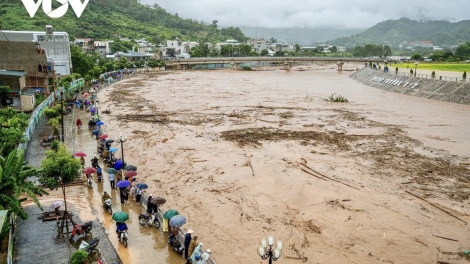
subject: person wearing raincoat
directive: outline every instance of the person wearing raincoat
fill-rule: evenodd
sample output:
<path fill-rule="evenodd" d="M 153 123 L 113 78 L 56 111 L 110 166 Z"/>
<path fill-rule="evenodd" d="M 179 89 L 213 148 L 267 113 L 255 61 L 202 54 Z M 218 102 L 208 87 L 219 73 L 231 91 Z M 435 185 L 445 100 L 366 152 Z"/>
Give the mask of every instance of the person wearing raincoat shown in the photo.
<path fill-rule="evenodd" d="M 209 262 L 211 251 L 210 249 L 207 249 L 206 252 L 204 252 L 201 256 L 202 260 L 202 264 L 209 264 Z"/>
<path fill-rule="evenodd" d="M 201 256 L 203 252 L 202 251 L 203 243 L 199 243 L 199 244 L 194 250 L 191 256 L 191 258 L 194 264 L 196 261 L 196 255 L 199 255 L 199 257 Z"/>
<path fill-rule="evenodd" d="M 82 125 L 82 121 L 78 118 L 76 121 L 77 128 L 80 129 Z"/>

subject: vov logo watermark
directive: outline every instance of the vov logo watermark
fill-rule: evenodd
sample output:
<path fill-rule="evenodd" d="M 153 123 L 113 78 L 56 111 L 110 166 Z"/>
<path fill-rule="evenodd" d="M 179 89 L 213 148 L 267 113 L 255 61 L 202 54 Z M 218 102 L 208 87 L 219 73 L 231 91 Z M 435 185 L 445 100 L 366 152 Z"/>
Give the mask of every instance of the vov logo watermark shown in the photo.
<path fill-rule="evenodd" d="M 67 13 L 69 4 L 72 8 L 78 18 L 79 18 L 88 4 L 89 0 L 84 0 L 83 4 L 80 0 L 55 0 L 63 5 L 52 11 L 52 0 L 38 0 L 35 3 L 34 0 L 22 0 L 22 4 L 23 3 L 31 18 L 33 18 L 38 10 L 40 5 L 42 4 L 43 11 L 51 18 L 60 18 Z"/>

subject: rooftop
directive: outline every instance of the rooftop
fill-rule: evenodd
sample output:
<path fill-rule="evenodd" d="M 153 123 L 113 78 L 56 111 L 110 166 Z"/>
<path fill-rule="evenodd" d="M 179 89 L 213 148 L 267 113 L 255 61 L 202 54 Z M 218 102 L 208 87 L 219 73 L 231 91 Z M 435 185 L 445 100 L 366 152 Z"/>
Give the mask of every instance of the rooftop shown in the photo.
<path fill-rule="evenodd" d="M 15 76 L 20 77 L 27 74 L 25 73 L 27 72 L 19 71 L 12 71 L 4 70 L 0 70 L 0 75 L 9 76 Z"/>

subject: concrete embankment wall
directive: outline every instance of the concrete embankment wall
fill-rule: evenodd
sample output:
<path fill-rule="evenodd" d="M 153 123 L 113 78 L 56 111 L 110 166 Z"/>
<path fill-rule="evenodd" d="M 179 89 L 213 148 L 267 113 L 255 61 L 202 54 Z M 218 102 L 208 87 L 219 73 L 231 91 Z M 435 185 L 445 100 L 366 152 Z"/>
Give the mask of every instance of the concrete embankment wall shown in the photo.
<path fill-rule="evenodd" d="M 470 82 L 455 82 L 420 78 L 409 76 L 404 76 L 396 75 L 393 73 L 385 73 L 382 71 L 364 68 L 350 75 L 351 78 L 370 86 L 388 91 L 426 98 L 431 99 L 462 104 L 470 105 Z M 394 85 L 392 81 L 386 83 L 386 79 L 399 81 L 402 83 Z M 384 80 L 380 82 L 379 78 L 384 78 Z"/>

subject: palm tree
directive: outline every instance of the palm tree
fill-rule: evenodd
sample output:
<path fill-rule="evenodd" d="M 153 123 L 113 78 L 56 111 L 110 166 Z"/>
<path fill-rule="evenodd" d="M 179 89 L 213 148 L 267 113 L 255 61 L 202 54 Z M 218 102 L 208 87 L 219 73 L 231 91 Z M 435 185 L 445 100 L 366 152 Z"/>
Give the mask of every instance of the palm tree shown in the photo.
<path fill-rule="evenodd" d="M 21 203 L 27 200 L 27 197 L 31 198 L 42 211 L 42 207 L 38 201 L 37 196 L 41 196 L 48 193 L 43 189 L 37 186 L 35 186 L 33 182 L 27 181 L 27 177 L 35 175 L 37 171 L 36 169 L 28 166 L 26 164 L 23 160 L 24 154 L 24 150 L 20 149 L 16 149 L 9 153 L 7 159 L 0 156 L 0 205 L 7 209 L 9 209 L 16 214 L 22 219 L 27 219 L 28 216 L 21 207 Z M 22 195 L 26 195 L 26 197 L 21 198 Z"/>

